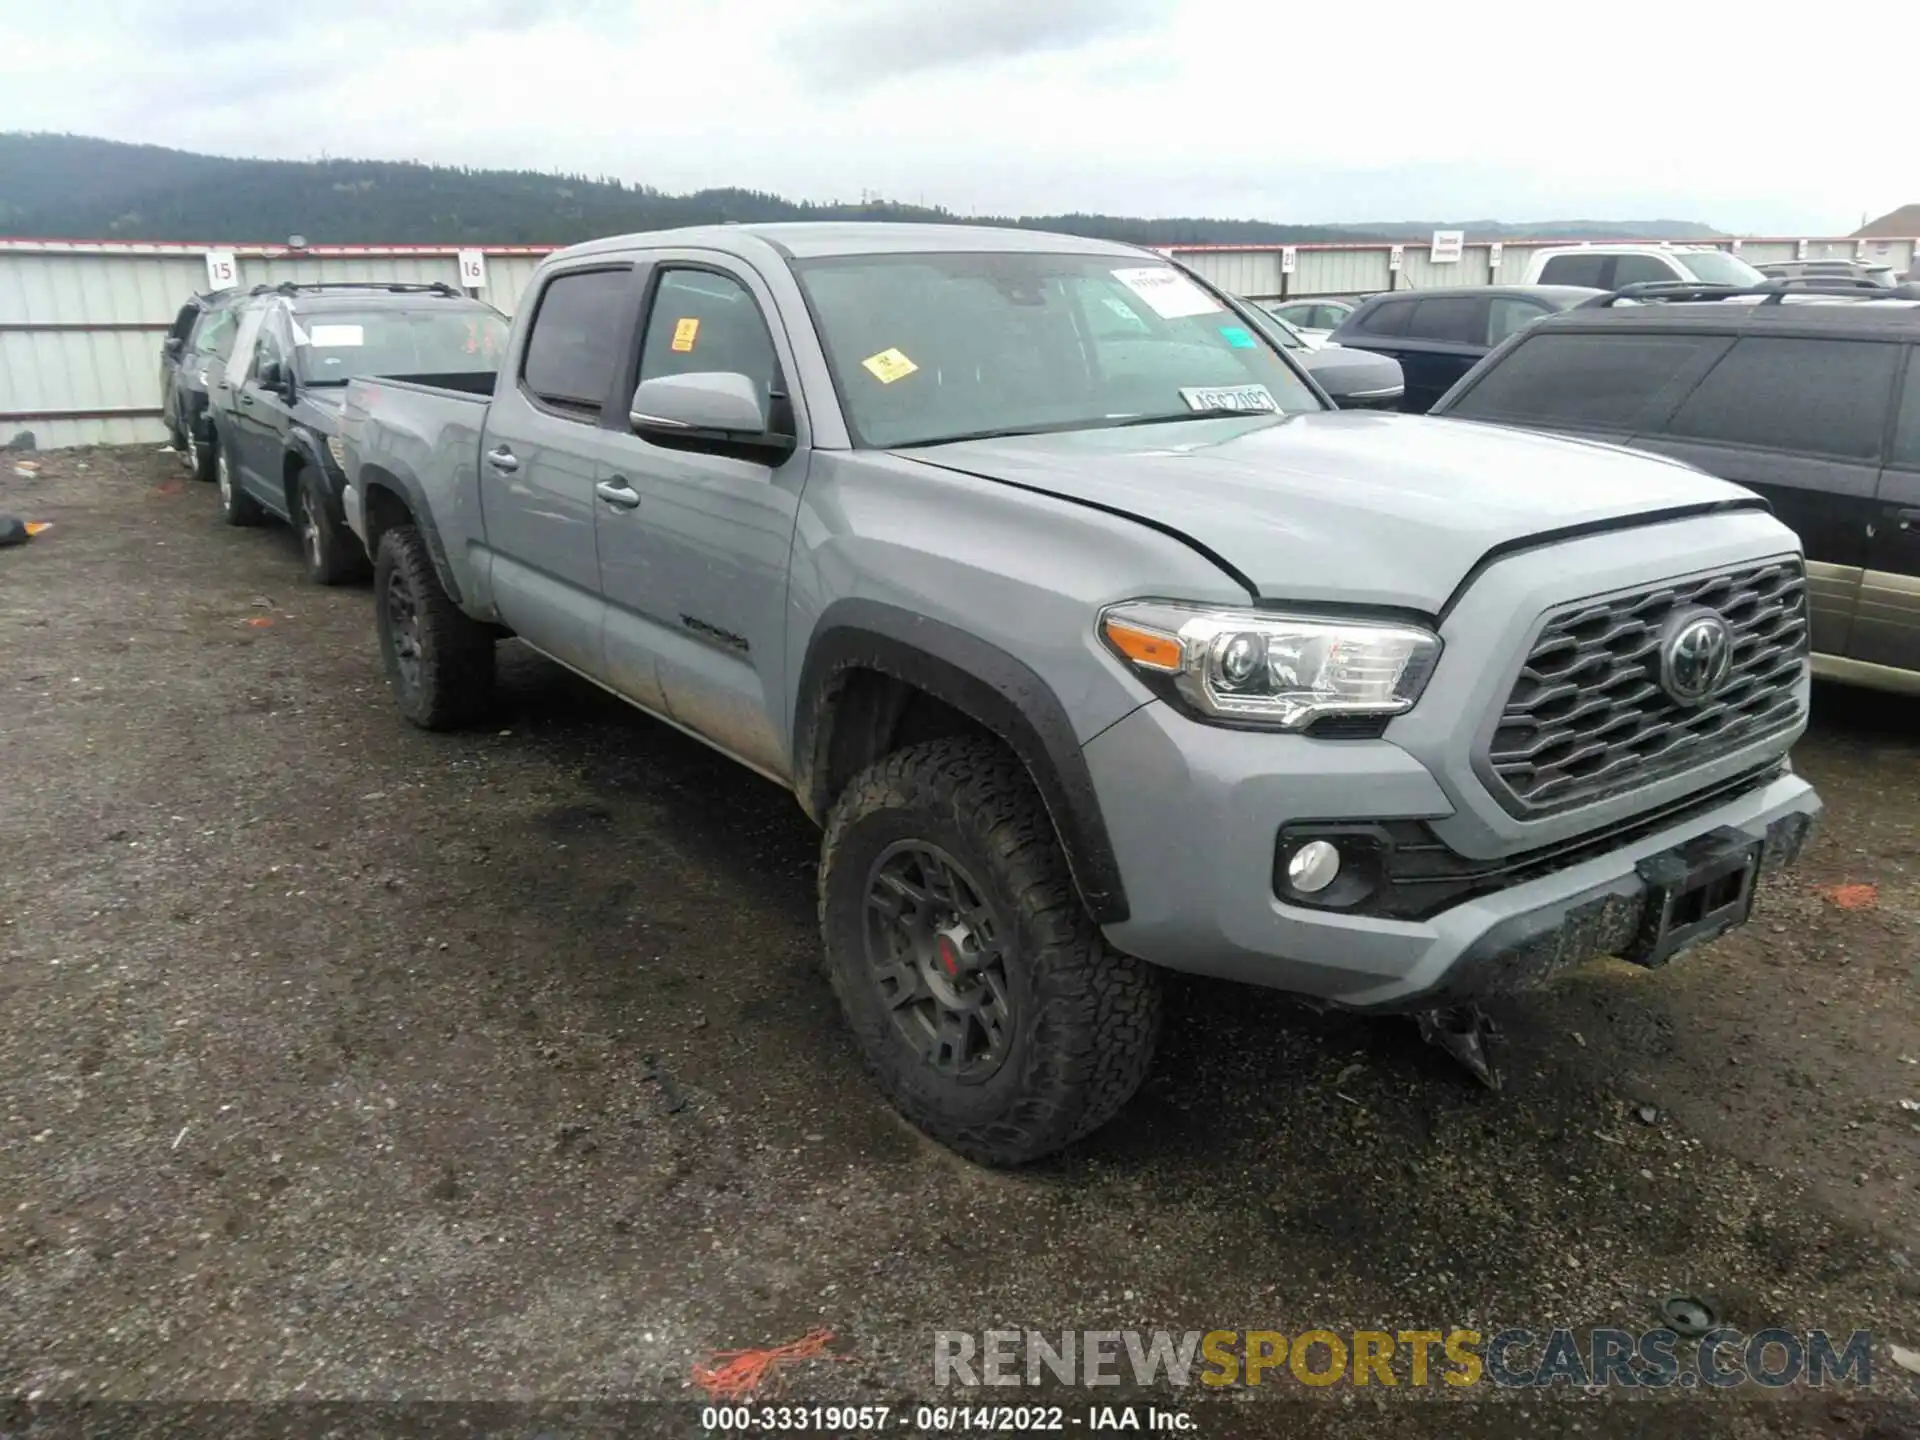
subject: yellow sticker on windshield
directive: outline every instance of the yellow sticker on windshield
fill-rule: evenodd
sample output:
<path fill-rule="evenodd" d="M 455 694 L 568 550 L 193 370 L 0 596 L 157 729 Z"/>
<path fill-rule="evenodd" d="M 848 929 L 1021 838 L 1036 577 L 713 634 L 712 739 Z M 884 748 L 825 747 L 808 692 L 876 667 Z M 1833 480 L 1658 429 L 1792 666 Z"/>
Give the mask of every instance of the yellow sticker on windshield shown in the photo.
<path fill-rule="evenodd" d="M 915 372 L 919 368 L 913 361 L 897 348 L 889 348 L 865 359 L 861 364 L 883 384 L 890 384 Z"/>
<path fill-rule="evenodd" d="M 694 350 L 700 323 L 699 318 L 682 318 L 677 321 L 674 329 L 671 348 L 674 352 L 687 353 Z"/>

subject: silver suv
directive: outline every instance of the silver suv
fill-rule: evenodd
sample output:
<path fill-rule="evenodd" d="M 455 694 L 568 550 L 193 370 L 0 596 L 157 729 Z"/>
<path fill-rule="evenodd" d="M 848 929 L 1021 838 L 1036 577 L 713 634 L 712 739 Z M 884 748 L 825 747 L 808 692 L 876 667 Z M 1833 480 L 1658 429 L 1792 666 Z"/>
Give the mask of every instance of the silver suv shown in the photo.
<path fill-rule="evenodd" d="M 353 380 L 340 423 L 347 519 L 375 558 L 378 637 L 404 715 L 428 729 L 467 723 L 485 709 L 497 640 L 509 634 L 789 788 L 824 831 L 818 897 L 829 972 L 861 1048 L 896 1106 L 962 1154 L 1006 1164 L 1052 1151 L 1112 1117 L 1145 1076 L 1159 1023 L 1159 973 L 1171 968 L 1278 987 L 1329 1005 L 1418 1016 L 1429 1035 L 1478 1066 L 1477 999 L 1609 951 L 1652 966 L 1747 919 L 1758 875 L 1796 855 L 1819 803 L 1787 764 L 1808 700 L 1805 586 L 1799 544 L 1755 496 L 1672 460 L 1468 423 L 1330 410 L 1288 357 L 1240 321 L 1224 297 L 1156 254 L 1087 239 L 969 227 L 770 224 L 599 240 L 550 256 L 530 283 L 497 376 L 453 385 Z"/>

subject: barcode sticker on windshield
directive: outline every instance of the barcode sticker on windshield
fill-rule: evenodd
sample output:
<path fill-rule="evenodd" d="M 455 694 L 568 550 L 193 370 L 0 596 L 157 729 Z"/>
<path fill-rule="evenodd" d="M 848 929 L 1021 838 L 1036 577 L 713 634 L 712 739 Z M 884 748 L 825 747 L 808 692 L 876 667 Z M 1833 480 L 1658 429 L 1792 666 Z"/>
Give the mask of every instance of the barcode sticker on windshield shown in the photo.
<path fill-rule="evenodd" d="M 357 324 L 316 324 L 311 328 L 309 344 L 317 348 L 358 347 L 364 345 L 364 327 Z"/>
<path fill-rule="evenodd" d="M 1279 410 L 1276 400 L 1265 385 L 1255 384 L 1235 387 L 1184 387 L 1178 392 L 1191 410 L 1198 412 L 1221 411 L 1240 413 L 1273 413 Z"/>
<path fill-rule="evenodd" d="M 1168 265 L 1114 269 L 1113 276 L 1136 294 L 1161 317 L 1171 319 L 1219 312 L 1224 308 L 1187 277 Z"/>
<path fill-rule="evenodd" d="M 916 371 L 918 367 L 909 357 L 896 348 L 890 348 L 865 359 L 861 364 L 883 384 L 890 384 Z"/>

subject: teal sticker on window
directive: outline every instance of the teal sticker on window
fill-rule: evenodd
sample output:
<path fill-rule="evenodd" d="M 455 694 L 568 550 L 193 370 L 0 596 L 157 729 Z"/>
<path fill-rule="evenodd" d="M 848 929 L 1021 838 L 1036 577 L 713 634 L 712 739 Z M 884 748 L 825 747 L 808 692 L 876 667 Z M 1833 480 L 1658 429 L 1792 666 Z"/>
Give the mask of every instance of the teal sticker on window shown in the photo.
<path fill-rule="evenodd" d="M 1255 339 L 1246 328 L 1234 326 L 1222 326 L 1218 329 L 1230 346 L 1236 348 L 1257 348 Z"/>

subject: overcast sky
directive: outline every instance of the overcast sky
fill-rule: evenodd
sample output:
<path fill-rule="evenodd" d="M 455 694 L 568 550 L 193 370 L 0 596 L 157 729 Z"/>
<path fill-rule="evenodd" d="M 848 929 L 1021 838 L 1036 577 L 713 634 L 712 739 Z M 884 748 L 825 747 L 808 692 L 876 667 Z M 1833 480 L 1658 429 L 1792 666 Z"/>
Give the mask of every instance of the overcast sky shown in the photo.
<path fill-rule="evenodd" d="M 67 0 L 42 6 L 5 0 L 7 36 L 0 46 L 0 129 L 62 130 L 219 153 L 291 158 L 356 156 L 603 173 L 672 190 L 736 184 L 808 199 L 855 199 L 863 190 L 980 213 L 1094 211 L 1353 223 L 1389 219 L 1691 218 L 1741 233 L 1839 234 L 1920 194 L 1913 158 L 1912 55 L 1892 9 L 1886 45 L 1860 45 L 1880 21 L 1863 11 L 1827 38 L 1803 17 L 1785 33 L 1759 9 L 1614 0 L 1606 5 L 1428 3 L 1281 4 L 1247 0 L 300 0 Z"/>

